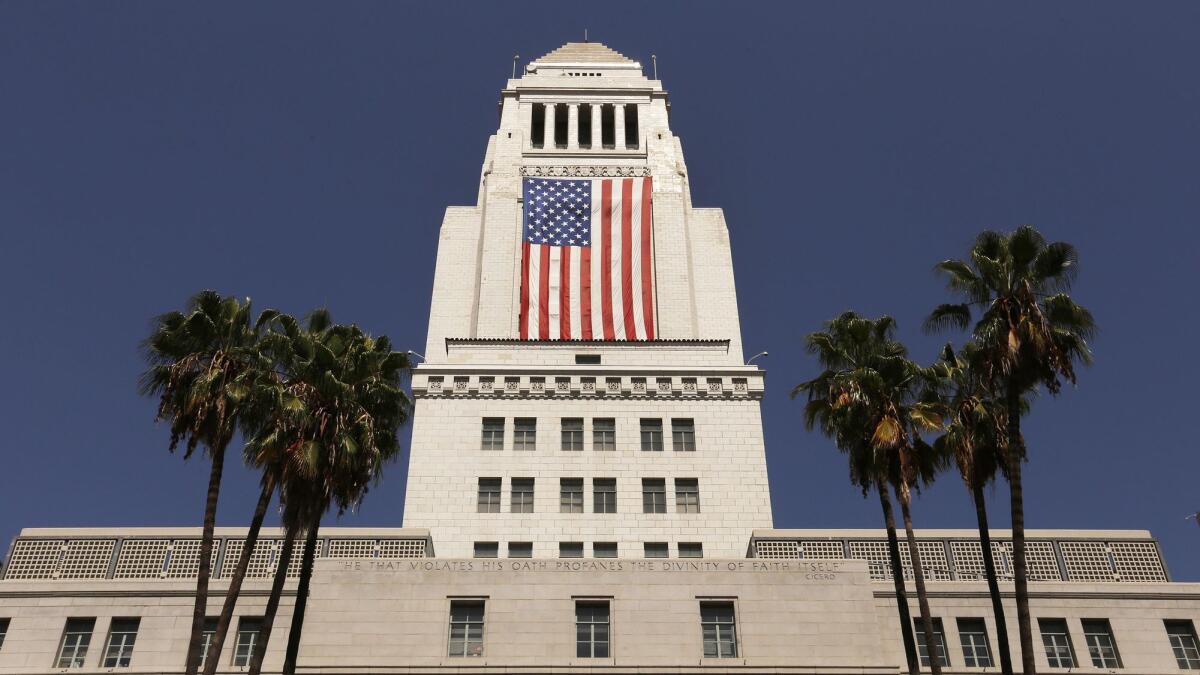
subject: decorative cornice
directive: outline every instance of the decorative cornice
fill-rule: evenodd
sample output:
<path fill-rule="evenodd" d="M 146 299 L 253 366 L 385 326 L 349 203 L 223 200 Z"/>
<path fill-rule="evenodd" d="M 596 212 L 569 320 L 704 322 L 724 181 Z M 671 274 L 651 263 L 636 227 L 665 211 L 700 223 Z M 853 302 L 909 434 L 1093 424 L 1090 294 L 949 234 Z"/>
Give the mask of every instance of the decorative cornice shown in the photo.
<path fill-rule="evenodd" d="M 576 165 L 523 165 L 520 169 L 521 176 L 566 177 L 638 177 L 651 176 L 651 169 L 647 166 Z"/>

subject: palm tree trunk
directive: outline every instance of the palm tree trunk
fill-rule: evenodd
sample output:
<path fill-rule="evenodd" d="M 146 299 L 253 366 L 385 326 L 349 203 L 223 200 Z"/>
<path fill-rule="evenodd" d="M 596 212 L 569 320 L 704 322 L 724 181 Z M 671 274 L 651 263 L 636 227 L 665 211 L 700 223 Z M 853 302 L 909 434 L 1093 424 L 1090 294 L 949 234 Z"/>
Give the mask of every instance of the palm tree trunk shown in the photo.
<path fill-rule="evenodd" d="M 1021 473 L 1025 452 L 1020 430 L 1020 393 L 1015 385 L 1010 382 L 1006 389 L 1008 451 L 1011 521 L 1013 541 L 1013 566 L 1017 612 L 1022 658 L 1022 667 L 1025 675 L 1036 675 L 1036 668 L 1029 604 L 1023 504 L 1023 491 Z"/>
<path fill-rule="evenodd" d="M 295 540 L 299 530 L 299 524 L 294 522 L 286 528 L 283 543 L 260 630 L 259 639 L 252 654 L 248 672 L 249 675 L 260 675 L 268 644 L 276 617 L 281 596 L 287 577 L 287 572 L 293 552 Z"/>
<path fill-rule="evenodd" d="M 985 572 L 992 604 L 996 629 L 999 656 L 1002 675 L 1013 675 L 1007 624 L 999 588 L 987 518 L 985 498 L 981 480 L 977 476 L 972 479 L 972 493 L 975 504 L 981 548 Z"/>
<path fill-rule="evenodd" d="M 306 608 L 309 586 L 313 570 L 321 513 L 317 512 L 310 525 L 305 545 L 301 571 L 297 592 L 295 608 L 292 615 L 291 626 L 284 664 L 282 671 L 283 675 L 295 675 L 296 663 Z"/>
<path fill-rule="evenodd" d="M 899 549 L 893 512 L 886 485 L 881 483 L 876 485 L 884 515 L 888 539 L 888 547 L 897 604 L 898 615 L 908 668 L 909 675 L 919 675 L 919 660 L 913 632 L 902 568 L 900 564 Z"/>
<path fill-rule="evenodd" d="M 231 579 L 209 649 L 214 656 L 204 660 L 204 675 L 214 675 L 219 663 L 219 659 L 237 601 L 259 534 L 268 507 L 275 488 L 275 479 L 274 472 L 269 470 L 264 477 L 262 489 L 237 566 Z"/>
<path fill-rule="evenodd" d="M 910 499 L 903 494 L 897 485 L 897 499 L 900 504 L 912 563 L 914 579 L 922 621 L 922 631 L 926 642 L 930 671 L 934 675 L 941 675 L 941 666 L 928 599 L 920 557 L 919 550 L 912 525 L 910 506 Z"/>
<path fill-rule="evenodd" d="M 227 441 L 212 449 L 212 460 L 204 514 L 191 633 L 185 660 L 185 675 L 196 675 L 199 668 L 200 652 L 207 609 L 208 589 L 211 572 L 211 564 L 214 538 L 215 520 L 225 452 Z"/>

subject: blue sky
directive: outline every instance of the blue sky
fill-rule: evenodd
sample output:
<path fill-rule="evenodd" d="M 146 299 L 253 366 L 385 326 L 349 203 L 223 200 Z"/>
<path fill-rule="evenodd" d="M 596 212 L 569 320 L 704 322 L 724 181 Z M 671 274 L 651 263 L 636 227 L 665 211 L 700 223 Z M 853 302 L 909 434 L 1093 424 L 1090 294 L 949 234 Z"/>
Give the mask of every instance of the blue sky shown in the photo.
<path fill-rule="evenodd" d="M 921 335 L 919 320 L 946 296 L 930 269 L 937 260 L 963 255 L 977 230 L 1030 224 L 1078 246 L 1082 260 L 1075 295 L 1099 321 L 1095 364 L 1058 398 L 1042 397 L 1028 420 L 1027 523 L 1032 528 L 1148 528 L 1158 535 L 1175 578 L 1200 580 L 1200 529 L 1184 516 L 1200 508 L 1195 420 L 1200 369 L 1191 354 L 1200 319 L 1195 298 L 1200 190 L 1199 6 L 1194 3 L 614 3 L 599 17 L 584 3 L 9 3 L 0 4 L 0 271 L 8 317 L 0 334 L 0 453 L 0 541 L 26 526 L 177 525 L 199 523 L 206 468 L 167 453 L 165 428 L 153 424 L 153 402 L 137 396 L 138 346 L 153 317 L 208 287 L 298 314 L 319 305 L 418 352 L 424 341 L 438 226 L 445 206 L 474 203 L 485 141 L 496 125 L 496 102 L 516 52 L 526 61 L 584 33 L 648 64 L 655 53 L 689 165 L 696 205 L 723 207 L 730 226 L 746 353 L 770 350 L 764 420 L 777 527 L 877 527 L 879 505 L 848 487 L 843 459 L 826 439 L 804 431 L 789 387 L 816 372 L 801 337 L 844 309 L 895 315 L 915 357 L 929 361 L 944 338 Z M 919 527 L 973 527 L 969 496 L 949 474 L 914 505 Z M 397 525 L 402 515 L 404 467 L 397 464 L 346 525 Z M 219 523 L 243 524 L 256 499 L 255 477 L 235 464 L 226 474 Z M 1003 486 L 991 491 L 993 525 L 1008 525 Z"/>

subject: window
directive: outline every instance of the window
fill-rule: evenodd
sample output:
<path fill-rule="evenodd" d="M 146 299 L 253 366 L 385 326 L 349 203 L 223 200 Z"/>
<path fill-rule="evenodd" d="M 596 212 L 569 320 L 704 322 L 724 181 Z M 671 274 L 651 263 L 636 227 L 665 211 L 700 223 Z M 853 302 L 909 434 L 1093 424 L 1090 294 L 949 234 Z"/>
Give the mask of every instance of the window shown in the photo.
<path fill-rule="evenodd" d="M 669 550 L 667 542 L 644 542 L 644 558 L 669 558 Z"/>
<path fill-rule="evenodd" d="M 936 656 L 940 665 L 945 668 L 949 666 L 948 654 L 946 649 L 943 625 L 941 619 L 937 617 L 932 617 L 933 635 L 936 647 Z M 925 635 L 923 621 L 919 618 L 913 618 L 917 647 L 921 665 L 925 667 L 930 667 L 930 657 Z"/>
<path fill-rule="evenodd" d="M 598 451 L 615 451 L 616 447 L 615 442 L 615 420 L 611 418 L 593 419 L 593 450 Z"/>
<path fill-rule="evenodd" d="M 725 601 L 721 602 L 701 602 L 700 607 L 703 644 L 703 657 L 708 658 L 728 658 L 737 656 L 736 626 L 733 602 Z"/>
<path fill-rule="evenodd" d="M 532 127 L 530 136 L 532 148 L 543 148 L 545 144 L 545 105 L 540 103 L 534 103 L 532 111 Z"/>
<path fill-rule="evenodd" d="M 508 542 L 508 558 L 532 558 L 532 542 Z"/>
<path fill-rule="evenodd" d="M 517 418 L 514 422 L 514 450 L 519 451 L 531 451 L 535 450 L 536 433 L 536 419 L 532 418 Z"/>
<path fill-rule="evenodd" d="M 568 106 L 565 104 L 555 104 L 554 127 L 554 147 L 559 148 L 566 148 L 568 140 L 568 127 L 569 117 Z"/>
<path fill-rule="evenodd" d="M 603 149 L 611 149 L 615 148 L 615 110 L 613 104 L 605 104 L 601 106 L 601 141 Z"/>
<path fill-rule="evenodd" d="M 66 622 L 56 664 L 56 668 L 79 668 L 83 667 L 95 623 L 95 618 L 69 618 Z"/>
<path fill-rule="evenodd" d="M 691 419 L 672 419 L 672 429 L 673 451 L 690 451 L 696 451 L 695 440 L 694 421 Z"/>
<path fill-rule="evenodd" d="M 131 660 L 140 622 L 140 618 L 114 618 L 111 622 L 108 640 L 102 665 L 106 668 L 129 667 Z"/>
<path fill-rule="evenodd" d="M 565 513 L 584 513 L 583 488 L 583 478 L 560 478 L 560 512 Z"/>
<path fill-rule="evenodd" d="M 450 631 L 448 655 L 452 657 L 481 657 L 483 653 L 484 602 L 480 600 L 462 601 L 451 601 L 450 618 Z"/>
<path fill-rule="evenodd" d="M 616 558 L 618 549 L 617 542 L 593 542 L 593 558 Z"/>
<path fill-rule="evenodd" d="M 566 418 L 561 421 L 562 451 L 583 451 L 583 420 L 580 418 Z"/>
<path fill-rule="evenodd" d="M 200 666 L 202 668 L 207 658 L 209 650 L 214 639 L 218 621 L 218 617 L 206 617 L 203 628 L 201 645 Z"/>
<path fill-rule="evenodd" d="M 1110 623 L 1107 619 L 1082 619 L 1082 624 L 1085 640 L 1092 663 L 1096 668 L 1121 668 L 1122 664 L 1118 653 Z"/>
<path fill-rule="evenodd" d="M 635 104 L 624 104 L 625 137 L 624 142 L 626 148 L 639 148 L 638 112 L 638 106 Z"/>
<path fill-rule="evenodd" d="M 641 441 L 641 450 L 660 452 L 663 450 L 663 441 L 662 420 L 654 419 L 640 419 Z"/>
<path fill-rule="evenodd" d="M 534 478 L 513 478 L 511 482 L 511 512 L 516 513 L 532 513 L 534 510 Z"/>
<path fill-rule="evenodd" d="M 577 658 L 605 658 L 609 657 L 610 630 L 610 620 L 609 603 L 605 601 L 576 601 L 577 653 Z"/>
<path fill-rule="evenodd" d="M 502 451 L 504 448 L 505 418 L 483 418 L 482 427 L 482 443 L 481 448 L 485 451 Z"/>
<path fill-rule="evenodd" d="M 474 542 L 473 549 L 473 558 L 498 558 L 498 542 Z"/>
<path fill-rule="evenodd" d="M 9 618 L 0 618 L 0 648 L 2 648 L 8 631 L 10 620 Z"/>
<path fill-rule="evenodd" d="M 702 543 L 698 542 L 682 542 L 678 544 L 679 558 L 703 558 L 703 550 Z"/>
<path fill-rule="evenodd" d="M 233 666 L 248 666 L 253 658 L 258 644 L 263 622 L 262 618 L 254 617 L 243 617 L 239 619 L 234 651 Z"/>
<path fill-rule="evenodd" d="M 583 542 L 560 542 L 559 547 L 559 558 L 583 558 Z"/>
<path fill-rule="evenodd" d="M 957 622 L 965 667 L 989 667 L 993 666 L 984 620 L 979 618 L 960 618 Z"/>
<path fill-rule="evenodd" d="M 1050 667 L 1063 668 L 1076 668 L 1075 658 L 1065 620 L 1061 619 L 1039 619 L 1038 622 L 1047 659 Z"/>
<path fill-rule="evenodd" d="M 479 478 L 478 483 L 478 495 L 477 512 L 482 513 L 499 513 L 501 510 L 501 502 L 502 478 Z"/>
<path fill-rule="evenodd" d="M 592 106 L 588 104 L 579 105 L 578 116 L 578 130 L 577 141 L 580 148 L 591 149 L 592 119 Z"/>
<path fill-rule="evenodd" d="M 1180 669 L 1188 670 L 1200 670 L 1200 649 L 1192 620 L 1165 620 L 1164 623 L 1175 658 Z"/>
<path fill-rule="evenodd" d="M 616 478 L 593 478 L 594 513 L 617 513 L 617 506 Z"/>
<path fill-rule="evenodd" d="M 597 354 L 575 354 L 575 365 L 601 365 L 601 355 Z M 589 137 L 589 143 L 590 141 L 590 135 Z"/>
<path fill-rule="evenodd" d="M 666 513 L 665 488 L 665 480 L 660 478 L 642 478 L 643 502 L 643 513 Z"/>
<path fill-rule="evenodd" d="M 682 513 L 699 513 L 700 509 L 698 483 L 698 480 L 693 478 L 676 478 L 675 485 L 677 508 L 677 512 Z"/>

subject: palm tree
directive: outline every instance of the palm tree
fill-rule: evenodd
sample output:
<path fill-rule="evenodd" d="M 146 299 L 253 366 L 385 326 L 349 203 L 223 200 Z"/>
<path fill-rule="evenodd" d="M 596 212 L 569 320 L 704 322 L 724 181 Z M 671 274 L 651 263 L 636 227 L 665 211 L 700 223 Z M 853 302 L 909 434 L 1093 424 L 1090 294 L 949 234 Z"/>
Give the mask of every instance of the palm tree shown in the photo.
<path fill-rule="evenodd" d="M 863 490 L 864 497 L 872 488 L 878 493 L 887 531 L 890 562 L 903 641 L 910 674 L 919 672 L 920 665 L 914 638 L 888 485 L 905 485 L 896 493 L 901 497 L 918 586 L 926 644 L 934 646 L 932 627 L 907 503 L 911 481 L 927 475 L 922 468 L 930 453 L 914 446 L 915 429 L 924 429 L 941 424 L 936 402 L 915 401 L 915 394 L 928 375 L 906 358 L 906 348 L 894 339 L 895 321 L 889 317 L 870 320 L 848 311 L 825 323 L 826 330 L 807 335 L 805 348 L 817 357 L 824 371 L 812 380 L 797 385 L 790 395 L 808 394 L 804 415 L 807 429 L 818 427 L 849 457 L 851 483 Z M 932 671 L 941 672 L 937 659 L 930 659 Z"/>
<path fill-rule="evenodd" d="M 1036 673 L 1028 596 L 1028 574 L 1025 545 L 1022 470 L 1027 451 L 1020 430 L 1022 397 L 1042 387 L 1057 395 L 1064 379 L 1075 384 L 1075 363 L 1091 364 L 1089 341 L 1095 330 L 1092 314 L 1072 300 L 1067 292 L 1076 273 L 1077 256 L 1074 247 L 1064 242 L 1048 243 L 1034 227 L 1026 225 L 1009 234 L 986 231 L 978 235 L 970 251 L 970 261 L 948 259 L 935 266 L 947 279 L 949 289 L 963 297 L 964 303 L 938 305 L 925 322 L 928 330 L 952 327 L 967 329 L 975 311 L 979 312 L 971 333 L 980 351 L 980 376 L 1002 400 L 1006 411 L 1006 475 L 1010 488 L 1010 505 L 1013 535 L 1013 565 L 1023 669 L 1027 675 Z"/>
<path fill-rule="evenodd" d="M 922 630 L 931 671 L 936 674 L 941 672 L 941 665 L 938 657 L 924 575 L 924 569 L 912 522 L 911 509 L 912 492 L 922 485 L 932 482 L 937 473 L 944 469 L 946 463 L 938 448 L 928 445 L 921 438 L 918 432 L 931 430 L 941 424 L 940 404 L 935 399 L 912 404 L 907 417 L 907 423 L 901 425 L 902 434 L 893 444 L 894 464 L 891 482 L 900 506 L 911 560 L 913 575 L 922 621 Z"/>
<path fill-rule="evenodd" d="M 390 341 L 384 336 L 373 338 L 355 326 L 335 325 L 323 309 L 311 314 L 304 329 L 291 317 L 280 316 L 277 323 L 282 332 L 272 340 L 272 350 L 280 361 L 287 404 L 278 407 L 272 421 L 250 445 L 282 459 L 281 495 L 287 535 L 269 601 L 267 621 L 273 621 L 296 534 L 306 532 L 301 569 L 283 672 L 294 674 L 322 515 L 333 505 L 340 514 L 357 506 L 381 473 L 383 465 L 399 456 L 398 430 L 410 417 L 411 401 L 400 386 L 410 364 L 405 354 L 392 351 Z M 259 672 L 269 634 L 264 620 L 261 646 L 257 647 L 251 673 Z"/>
<path fill-rule="evenodd" d="M 224 298 L 214 291 L 202 291 L 190 299 L 184 312 L 173 311 L 155 318 L 152 334 L 142 344 L 148 367 L 141 376 L 140 387 L 143 394 L 159 398 L 156 419 L 170 422 L 170 451 L 184 444 L 183 456 L 187 460 L 201 445 L 211 462 L 205 505 L 196 591 L 191 633 L 184 672 L 193 675 L 198 671 L 207 600 L 216 511 L 226 449 L 236 431 L 252 429 L 256 422 L 246 403 L 247 395 L 271 369 L 258 349 L 260 328 L 277 314 L 269 310 L 262 313 L 257 322 L 251 322 L 251 300 L 240 301 L 234 297 Z"/>
<path fill-rule="evenodd" d="M 971 363 L 979 352 L 974 343 L 968 343 L 958 355 L 948 343 L 944 349 L 941 362 L 935 366 L 949 412 L 945 432 L 932 444 L 944 455 L 953 457 L 964 483 L 970 491 L 976 512 L 983 565 L 991 599 L 996 628 L 1001 671 L 1004 675 L 1013 674 L 1006 618 L 999 587 L 988 524 L 984 488 L 994 477 L 1000 465 L 1006 438 L 1006 410 L 979 380 Z"/>
<path fill-rule="evenodd" d="M 213 636 L 207 649 L 207 654 L 212 654 L 213 658 L 204 658 L 203 675 L 214 675 L 235 608 L 237 600 L 255 548 L 266 512 L 275 490 L 276 482 L 274 472 L 267 472 L 262 477 L 260 494 L 237 565 L 231 578 Z"/>

